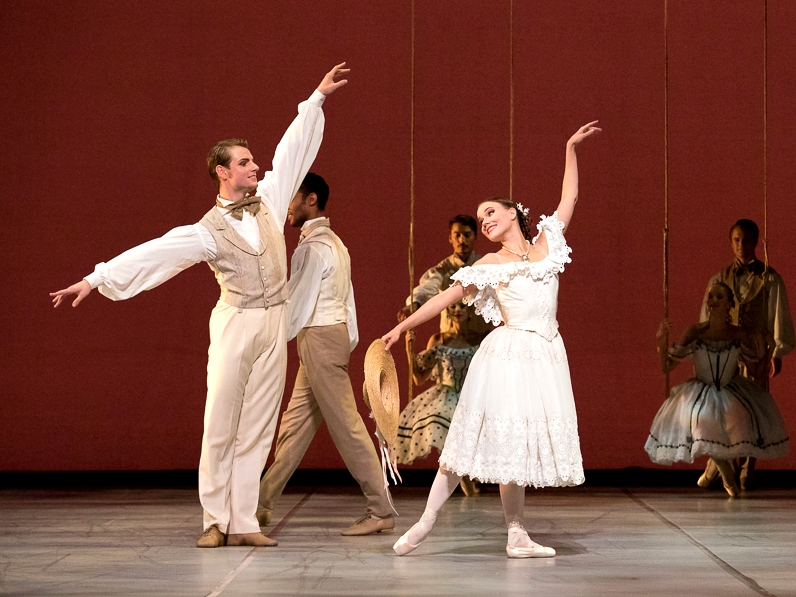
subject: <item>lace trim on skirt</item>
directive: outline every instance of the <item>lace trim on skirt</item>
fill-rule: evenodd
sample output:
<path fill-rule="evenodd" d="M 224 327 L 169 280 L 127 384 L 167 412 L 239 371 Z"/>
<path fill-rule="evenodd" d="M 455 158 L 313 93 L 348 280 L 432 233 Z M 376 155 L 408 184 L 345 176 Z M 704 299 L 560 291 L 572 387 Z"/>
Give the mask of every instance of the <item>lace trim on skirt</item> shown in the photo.
<path fill-rule="evenodd" d="M 772 442 L 761 444 L 746 440 L 740 441 L 730 445 L 722 442 L 706 439 L 697 439 L 677 445 L 662 445 L 654 436 L 650 435 L 644 448 L 652 461 L 661 464 L 671 464 L 679 461 L 691 463 L 700 456 L 709 456 L 716 459 L 729 460 L 741 457 L 752 457 L 760 459 L 780 458 L 789 455 L 789 437 Z"/>
<path fill-rule="evenodd" d="M 466 475 L 487 483 L 517 484 L 524 486 L 543 487 L 572 486 L 582 484 L 585 480 L 583 471 L 576 420 L 559 418 L 532 420 L 522 417 L 507 418 L 488 416 L 480 412 L 470 412 L 460 403 L 449 431 L 440 460 L 440 466 L 462 476 Z"/>

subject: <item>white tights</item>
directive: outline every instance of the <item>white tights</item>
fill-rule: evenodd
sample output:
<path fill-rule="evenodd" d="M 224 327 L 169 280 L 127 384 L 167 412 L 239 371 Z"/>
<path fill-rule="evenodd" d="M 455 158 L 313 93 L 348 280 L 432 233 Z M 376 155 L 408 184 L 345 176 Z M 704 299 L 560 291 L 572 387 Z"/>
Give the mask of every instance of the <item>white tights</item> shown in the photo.
<path fill-rule="evenodd" d="M 431 487 L 425 510 L 418 524 L 410 529 L 408 539 L 410 543 L 416 544 L 426 536 L 433 526 L 439 511 L 461 481 L 461 476 L 449 471 L 439 468 Z M 507 527 L 523 525 L 523 519 L 525 488 L 515 484 L 500 484 L 500 493 Z"/>
<path fill-rule="evenodd" d="M 524 522 L 523 518 L 524 512 L 525 487 L 514 484 L 500 484 L 500 495 L 506 524 L 509 528 L 512 524 L 524 526 Z"/>

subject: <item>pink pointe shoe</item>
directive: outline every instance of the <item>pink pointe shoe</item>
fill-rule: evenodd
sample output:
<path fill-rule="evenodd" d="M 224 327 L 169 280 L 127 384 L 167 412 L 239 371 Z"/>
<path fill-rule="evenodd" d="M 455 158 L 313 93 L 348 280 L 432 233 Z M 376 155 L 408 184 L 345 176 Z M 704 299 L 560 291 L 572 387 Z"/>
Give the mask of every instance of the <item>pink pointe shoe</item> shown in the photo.
<path fill-rule="evenodd" d="M 540 545 L 535 543 L 531 540 L 523 527 L 517 524 L 512 524 L 508 529 L 508 541 L 506 551 L 509 558 L 546 558 L 555 556 L 556 552 L 553 548 Z"/>
<path fill-rule="evenodd" d="M 405 555 L 415 550 L 429 534 L 432 530 L 434 521 L 430 521 L 424 516 L 399 538 L 393 546 L 393 550 L 400 556 Z M 412 540 L 416 541 L 416 543 L 410 543 L 410 535 Z"/>

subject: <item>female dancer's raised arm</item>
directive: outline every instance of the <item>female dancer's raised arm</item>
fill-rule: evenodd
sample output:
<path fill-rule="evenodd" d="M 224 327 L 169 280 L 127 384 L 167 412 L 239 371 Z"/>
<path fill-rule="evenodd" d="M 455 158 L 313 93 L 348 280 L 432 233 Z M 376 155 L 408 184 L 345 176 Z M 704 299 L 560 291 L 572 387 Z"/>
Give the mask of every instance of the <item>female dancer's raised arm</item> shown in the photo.
<path fill-rule="evenodd" d="M 586 138 L 602 131 L 602 129 L 594 126 L 599 121 L 593 121 L 581 127 L 568 141 L 566 147 L 566 157 L 561 200 L 557 209 L 558 214 L 558 218 L 564 225 L 564 231 L 565 233 L 573 214 L 575 205 L 578 198 L 578 171 L 576 151 L 576 146 Z"/>

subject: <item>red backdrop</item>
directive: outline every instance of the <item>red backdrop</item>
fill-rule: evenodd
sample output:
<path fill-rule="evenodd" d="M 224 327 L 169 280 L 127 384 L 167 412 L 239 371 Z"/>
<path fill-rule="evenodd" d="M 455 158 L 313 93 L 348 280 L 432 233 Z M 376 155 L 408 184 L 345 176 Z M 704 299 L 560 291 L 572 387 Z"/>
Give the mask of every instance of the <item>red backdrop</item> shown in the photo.
<path fill-rule="evenodd" d="M 151 292 L 118 304 L 94 294 L 78 309 L 51 309 L 47 293 L 70 284 L 122 250 L 200 218 L 212 203 L 215 191 L 203 165 L 206 151 L 218 138 L 248 137 L 254 155 L 265 165 L 296 109 L 335 62 L 347 60 L 352 69 L 350 85 L 326 101 L 326 139 L 313 169 L 327 178 L 333 190 L 328 213 L 351 252 L 362 342 L 351 357 L 352 382 L 361 388 L 363 354 L 369 342 L 389 329 L 409 287 L 406 265 L 410 184 L 411 55 L 414 50 L 417 275 L 449 253 L 446 220 L 488 196 L 509 193 L 511 47 L 514 51 L 514 194 L 537 214 L 551 212 L 557 205 L 566 139 L 579 126 L 598 117 L 606 132 L 580 150 L 581 202 L 568 236 L 574 260 L 562 277 L 559 317 L 570 359 L 586 468 L 599 469 L 650 465 L 643 448 L 651 420 L 665 396 L 653 338 L 663 314 L 662 239 L 664 204 L 664 1 L 554 2 L 416 0 L 414 49 L 411 2 L 240 2 L 226 5 L 196 0 L 117 2 L 6 0 L 0 25 L 2 161 L 5 175 L 4 285 L 0 470 L 180 469 L 197 467 L 203 416 L 208 317 L 219 291 L 207 267 L 200 264 Z M 727 237 L 728 226 L 740 216 L 763 221 L 763 93 L 764 3 L 672 0 L 669 4 L 669 164 L 671 312 L 676 333 L 696 320 L 706 279 L 732 258 Z M 794 289 L 796 258 L 791 190 L 796 186 L 790 141 L 796 136 L 796 81 L 789 75 L 796 58 L 796 5 L 782 0 L 768 0 L 768 228 L 772 262 Z M 791 429 L 796 429 L 796 357 L 789 357 L 772 390 Z M 324 429 L 304 459 L 304 467 L 343 467 Z M 762 466 L 796 469 L 796 455 Z M 297 364 L 294 345 L 290 345 L 289 393 Z M 422 344 L 435 327 L 427 323 L 417 335 Z M 405 380 L 404 359 L 396 349 L 400 380 Z M 297 232 L 288 228 L 288 249 L 295 247 Z M 480 252 L 494 248 L 481 238 Z M 684 365 L 673 380 L 688 376 Z"/>

